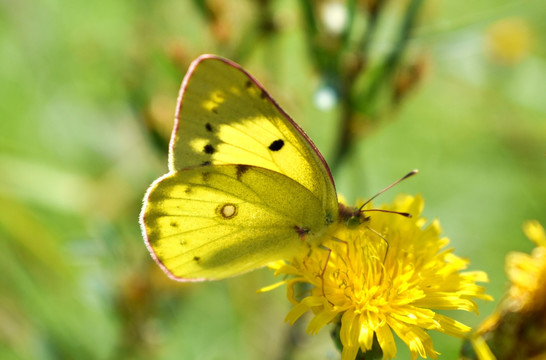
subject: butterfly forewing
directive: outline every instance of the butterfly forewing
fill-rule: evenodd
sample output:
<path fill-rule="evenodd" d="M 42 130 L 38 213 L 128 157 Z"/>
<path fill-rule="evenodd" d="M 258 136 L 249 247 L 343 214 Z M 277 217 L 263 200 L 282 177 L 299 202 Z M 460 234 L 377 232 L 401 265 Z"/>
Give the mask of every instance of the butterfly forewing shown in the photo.
<path fill-rule="evenodd" d="M 285 175 L 302 185 L 318 198 L 332 219 L 337 216 L 337 202 L 333 181 L 329 170 L 324 160 L 314 145 L 297 125 L 286 115 L 261 86 L 252 77 L 236 64 L 224 59 L 208 55 L 201 57 L 194 61 L 184 80 L 179 98 L 175 128 L 172 134 L 169 165 L 172 172 L 194 166 L 208 165 L 241 164 L 262 167 Z"/>

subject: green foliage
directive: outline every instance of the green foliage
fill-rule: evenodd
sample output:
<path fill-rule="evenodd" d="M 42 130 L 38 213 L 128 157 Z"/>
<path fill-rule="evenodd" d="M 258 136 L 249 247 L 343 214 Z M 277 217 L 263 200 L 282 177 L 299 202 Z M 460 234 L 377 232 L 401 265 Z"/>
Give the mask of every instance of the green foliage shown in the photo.
<path fill-rule="evenodd" d="M 485 270 L 490 276 L 489 293 L 499 300 L 504 288 L 503 258 L 511 250 L 528 251 L 531 246 L 520 231 L 523 220 L 536 219 L 546 225 L 546 157 L 546 103 L 543 96 L 546 80 L 544 7 L 541 1 L 348 1 L 348 26 L 337 34 L 324 27 L 317 1 L 124 1 L 66 2 L 21 0 L 0 4 L 0 307 L 0 359 L 115 359 L 119 358 L 196 359 L 324 359 L 338 356 L 326 332 L 312 338 L 282 322 L 289 306 L 281 291 L 255 295 L 255 290 L 274 281 L 266 270 L 221 282 L 183 285 L 168 280 L 151 260 L 142 240 L 137 220 L 142 198 L 149 183 L 167 170 L 166 152 L 179 84 L 191 60 L 201 53 L 213 53 L 236 60 L 257 77 L 317 144 L 333 168 L 338 190 L 350 203 L 369 196 L 415 167 L 421 174 L 385 194 L 376 202 L 387 201 L 399 192 L 423 193 L 428 218 L 439 218 L 458 255 L 470 257 L 472 269 Z M 530 47 L 512 62 L 490 48 L 492 23 L 514 16 L 528 26 Z M 455 339 L 433 335 L 443 359 L 456 359 L 460 343 Z M 335 101 L 332 107 L 318 107 L 315 100 L 320 89 L 333 90 Z M 480 318 L 464 314 L 458 319 L 472 326 Z M 485 305 L 480 316 L 487 315 L 495 304 Z"/>

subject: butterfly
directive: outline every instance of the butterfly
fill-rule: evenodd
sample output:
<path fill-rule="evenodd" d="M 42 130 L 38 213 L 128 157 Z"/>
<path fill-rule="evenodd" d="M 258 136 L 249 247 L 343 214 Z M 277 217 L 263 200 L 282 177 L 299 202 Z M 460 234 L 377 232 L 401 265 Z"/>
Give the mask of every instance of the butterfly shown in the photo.
<path fill-rule="evenodd" d="M 192 62 L 181 86 L 169 148 L 168 173 L 154 181 L 146 193 L 140 218 L 141 229 L 148 249 L 152 256 L 170 278 L 180 281 L 197 281 L 223 279 L 265 266 L 271 262 L 303 254 L 320 245 L 329 235 L 341 214 L 333 178 L 327 164 L 317 148 L 305 133 L 281 108 L 258 82 L 238 64 L 214 55 L 202 55 Z"/>

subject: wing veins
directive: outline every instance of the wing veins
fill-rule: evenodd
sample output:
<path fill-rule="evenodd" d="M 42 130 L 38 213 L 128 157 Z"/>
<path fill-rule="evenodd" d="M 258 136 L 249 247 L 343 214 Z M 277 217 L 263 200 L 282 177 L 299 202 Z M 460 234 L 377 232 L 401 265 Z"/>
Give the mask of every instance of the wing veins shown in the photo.
<path fill-rule="evenodd" d="M 241 129 L 237 127 L 230 124 L 226 124 L 226 125 L 244 135 L 252 139 L 257 143 L 267 148 L 268 145 L 263 143 L 257 138 L 251 135 L 243 129 Z M 224 143 L 231 145 L 246 152 L 253 154 L 265 160 L 269 160 L 267 158 L 259 154 L 252 151 L 250 151 L 230 142 L 224 141 Z M 265 131 L 271 134 L 276 135 L 271 132 L 258 124 L 254 124 L 255 126 L 259 126 L 260 127 Z M 269 161 L 274 162 L 270 158 Z M 278 129 L 276 125 L 274 126 Z M 269 157 L 271 158 L 271 154 Z"/>
<path fill-rule="evenodd" d="M 291 144 L 294 149 L 304 158 L 306 158 L 310 155 L 302 152 L 305 147 L 299 146 L 301 144 L 295 144 L 287 139 L 285 135 L 279 126 L 277 126 L 277 122 L 273 120 L 268 116 L 263 115 L 268 119 L 268 122 L 274 126 L 282 136 L 284 140 Z M 275 161 L 271 153 L 268 153 L 269 159 L 261 155 L 243 148 L 230 142 L 224 141 L 224 143 L 228 144 L 247 152 L 255 155 L 276 165 L 277 169 L 282 169 L 277 161 Z M 268 144 L 263 144 L 259 139 L 240 129 L 228 123 L 224 124 L 252 139 L 263 146 L 267 148 Z M 263 126 L 258 122 L 258 123 L 252 125 L 262 128 L 261 129 L 265 132 L 277 138 L 278 134 L 271 131 L 267 128 Z M 299 133 L 298 129 L 294 130 Z"/>
<path fill-rule="evenodd" d="M 240 200 L 243 200 L 243 202 L 255 205 L 264 208 L 264 207 L 272 212 L 277 214 L 284 218 L 290 219 L 290 217 L 285 214 L 279 212 L 275 209 L 266 206 L 263 201 L 257 202 L 245 200 L 241 199 L 238 195 L 232 193 L 206 184 L 197 184 L 191 183 L 189 184 L 210 188 L 234 197 Z M 227 174 L 220 173 L 216 173 L 216 174 L 227 177 L 227 178 L 234 179 L 245 186 L 247 189 L 256 195 L 256 197 L 261 198 L 258 193 L 251 188 L 245 183 L 236 179 L 235 177 L 232 177 Z M 314 198 L 314 194 L 311 193 Z"/>

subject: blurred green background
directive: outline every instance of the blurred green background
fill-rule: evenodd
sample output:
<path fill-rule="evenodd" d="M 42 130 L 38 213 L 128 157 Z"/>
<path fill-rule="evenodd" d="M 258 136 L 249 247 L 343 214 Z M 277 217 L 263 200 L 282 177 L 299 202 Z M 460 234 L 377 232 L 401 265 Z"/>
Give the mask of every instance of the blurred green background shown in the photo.
<path fill-rule="evenodd" d="M 424 194 L 426 218 L 438 218 L 456 253 L 471 260 L 471 270 L 485 270 L 491 278 L 486 290 L 498 300 L 505 289 L 504 256 L 511 251 L 530 251 L 532 244 L 522 235 L 521 226 L 526 219 L 536 219 L 546 226 L 546 8 L 541 1 L 502 0 L 354 1 L 347 2 L 270 0 L 252 1 L 101 1 L 9 0 L 0 2 L 0 306 L 0 359 L 337 359 L 326 329 L 314 337 L 302 334 L 307 322 L 293 328 L 282 322 L 290 306 L 282 289 L 259 295 L 254 291 L 275 281 L 269 271 L 261 270 L 222 282 L 181 284 L 168 280 L 151 259 L 141 239 L 138 219 L 142 198 L 148 185 L 167 170 L 166 146 L 171 128 L 178 88 L 189 63 L 201 53 L 215 53 L 236 60 L 257 77 L 284 108 L 310 135 L 331 165 L 339 192 L 351 203 L 370 196 L 411 169 L 419 168 L 420 174 L 384 194 L 376 203 L 390 201 L 397 193 Z M 456 359 L 461 340 L 432 333 L 440 359 Z M 495 303 L 480 304 L 480 316 L 449 311 L 449 315 L 473 327 L 494 309 Z M 399 358 L 409 358 L 402 345 Z"/>

